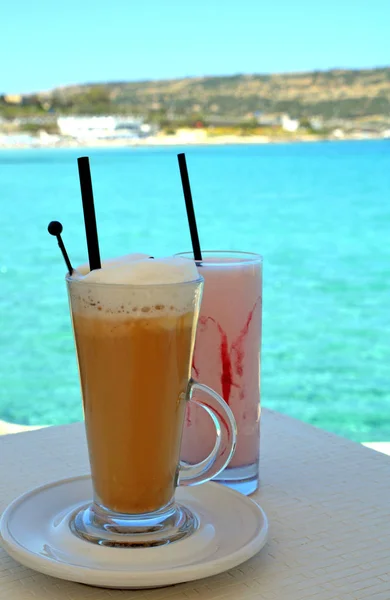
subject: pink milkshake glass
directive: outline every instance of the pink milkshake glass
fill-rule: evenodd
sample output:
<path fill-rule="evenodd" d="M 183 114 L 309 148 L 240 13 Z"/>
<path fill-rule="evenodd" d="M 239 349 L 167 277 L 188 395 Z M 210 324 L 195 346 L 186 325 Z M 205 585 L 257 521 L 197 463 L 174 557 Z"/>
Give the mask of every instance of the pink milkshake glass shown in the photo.
<path fill-rule="evenodd" d="M 199 272 L 204 278 L 204 289 L 198 326 L 193 364 L 193 377 L 217 391 L 233 411 L 237 425 L 237 444 L 235 453 L 227 468 L 215 479 L 245 494 L 249 494 L 257 490 L 259 479 L 260 403 L 260 365 L 262 310 L 262 257 L 251 253 L 220 251 L 204 251 L 202 255 L 202 261 L 197 263 Z M 207 457 L 213 447 L 215 435 L 211 420 L 194 406 L 187 407 L 181 458 L 193 465 Z M 179 255 L 193 260 L 193 253 L 183 253 Z"/>

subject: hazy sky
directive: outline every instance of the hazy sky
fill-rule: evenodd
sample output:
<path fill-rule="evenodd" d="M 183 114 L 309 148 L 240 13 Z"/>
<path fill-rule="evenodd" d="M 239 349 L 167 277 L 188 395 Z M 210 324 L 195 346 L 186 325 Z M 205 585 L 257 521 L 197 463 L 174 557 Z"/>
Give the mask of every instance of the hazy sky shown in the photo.
<path fill-rule="evenodd" d="M 0 4 L 0 93 L 31 92 L 73 83 L 166 78 L 201 75 L 297 71 L 338 67 L 363 68 L 390 64 L 389 26 L 390 22 L 390 0 L 216 0 L 65 0 L 59 3 L 48 0 L 3 0 Z"/>

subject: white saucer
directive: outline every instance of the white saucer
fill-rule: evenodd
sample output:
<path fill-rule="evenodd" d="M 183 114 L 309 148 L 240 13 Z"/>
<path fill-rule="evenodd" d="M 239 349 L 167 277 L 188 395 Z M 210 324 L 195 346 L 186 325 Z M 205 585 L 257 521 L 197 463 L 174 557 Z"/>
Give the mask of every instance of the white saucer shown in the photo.
<path fill-rule="evenodd" d="M 69 530 L 69 515 L 78 507 L 88 502 L 93 497 L 90 476 L 84 476 L 55 482 L 26 493 L 14 501 L 4 512 L 0 522 L 0 539 L 5 550 L 16 560 L 26 566 L 48 575 L 94 586 L 114 588 L 144 588 L 159 587 L 199 579 L 220 573 L 236 566 L 254 556 L 266 543 L 268 525 L 266 515 L 256 503 L 239 493 L 215 483 L 177 489 L 176 499 L 191 509 L 199 517 L 200 527 L 192 536 L 169 545 L 149 548 L 116 548 L 100 546 L 81 540 Z"/>

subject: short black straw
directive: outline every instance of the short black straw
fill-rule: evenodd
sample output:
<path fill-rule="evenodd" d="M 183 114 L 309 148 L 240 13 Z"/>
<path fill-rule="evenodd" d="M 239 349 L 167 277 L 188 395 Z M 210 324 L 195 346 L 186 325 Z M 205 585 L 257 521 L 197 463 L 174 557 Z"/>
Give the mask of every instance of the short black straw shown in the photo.
<path fill-rule="evenodd" d="M 89 161 L 89 157 L 81 157 L 77 159 L 78 165 L 81 191 L 83 207 L 88 253 L 90 270 L 101 269 L 101 264 L 97 229 L 92 184 Z"/>
<path fill-rule="evenodd" d="M 182 184 L 186 207 L 191 239 L 193 249 L 194 259 L 197 261 L 202 261 L 202 257 L 198 233 L 194 209 L 190 185 L 188 172 L 185 155 L 184 153 L 179 153 L 178 158 L 179 166 Z"/>
<path fill-rule="evenodd" d="M 52 235 L 56 237 L 64 259 L 69 273 L 71 276 L 74 270 L 70 262 L 68 255 L 61 237 L 61 234 L 63 230 L 63 227 L 61 223 L 57 221 L 51 221 L 48 226 L 48 232 Z"/>

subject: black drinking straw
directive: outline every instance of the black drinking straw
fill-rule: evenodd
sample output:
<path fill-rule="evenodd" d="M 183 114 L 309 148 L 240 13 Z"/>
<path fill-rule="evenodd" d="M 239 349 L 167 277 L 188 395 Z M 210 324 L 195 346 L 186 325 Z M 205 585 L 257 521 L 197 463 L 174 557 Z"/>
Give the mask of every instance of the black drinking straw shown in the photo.
<path fill-rule="evenodd" d="M 77 159 L 79 174 L 83 208 L 85 226 L 87 242 L 90 270 L 101 269 L 101 264 L 95 212 L 91 175 L 89 161 L 89 157 L 81 157 Z"/>
<path fill-rule="evenodd" d="M 198 233 L 194 209 L 190 185 L 188 172 L 185 155 L 184 153 L 179 153 L 178 158 L 179 166 L 181 178 L 187 213 L 194 258 L 197 261 L 202 261 L 202 257 Z"/>
<path fill-rule="evenodd" d="M 69 273 L 71 276 L 74 270 L 70 262 L 68 255 L 61 237 L 61 232 L 63 231 L 63 227 L 61 223 L 57 221 L 51 221 L 48 226 L 48 232 L 52 235 L 56 237 L 64 259 Z"/>

